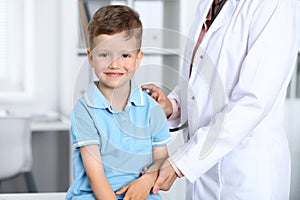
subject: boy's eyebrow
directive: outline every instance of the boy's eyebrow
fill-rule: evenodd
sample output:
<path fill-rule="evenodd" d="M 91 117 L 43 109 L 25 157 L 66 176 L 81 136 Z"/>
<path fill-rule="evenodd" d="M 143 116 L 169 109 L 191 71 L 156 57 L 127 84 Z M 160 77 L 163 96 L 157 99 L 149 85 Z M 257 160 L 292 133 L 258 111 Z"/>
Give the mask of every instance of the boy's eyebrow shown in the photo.
<path fill-rule="evenodd" d="M 91 51 L 97 52 L 98 51 L 111 51 L 109 48 L 101 46 L 101 45 L 97 46 Z"/>
<path fill-rule="evenodd" d="M 101 52 L 110 52 L 106 49 L 93 49 L 91 52 L 91 54 L 95 54 Z"/>
<path fill-rule="evenodd" d="M 133 48 L 135 49 L 130 49 L 120 50 L 120 52 L 132 52 L 138 50 L 138 48 Z"/>
<path fill-rule="evenodd" d="M 121 53 L 124 52 L 130 52 L 135 51 L 140 49 L 138 48 L 132 48 L 130 49 L 118 49 L 117 51 Z M 92 51 L 95 52 L 102 51 L 106 51 L 111 52 L 112 50 L 111 49 L 103 48 L 104 49 L 100 48 L 96 48 Z M 114 49 L 113 51 L 115 51 Z"/>

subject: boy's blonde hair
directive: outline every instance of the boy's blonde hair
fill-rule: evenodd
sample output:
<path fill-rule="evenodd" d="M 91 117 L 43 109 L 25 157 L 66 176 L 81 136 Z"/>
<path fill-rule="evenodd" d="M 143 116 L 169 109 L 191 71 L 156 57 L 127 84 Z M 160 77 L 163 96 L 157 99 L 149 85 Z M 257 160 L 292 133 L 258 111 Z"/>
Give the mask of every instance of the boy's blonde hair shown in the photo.
<path fill-rule="evenodd" d="M 126 31 L 125 37 L 129 39 L 133 36 L 136 38 L 138 44 L 137 49 L 140 49 L 141 45 L 142 37 L 142 24 L 139 17 L 139 14 L 128 6 L 118 5 L 110 5 L 102 7 L 96 11 L 88 25 L 89 41 L 89 46 L 91 51 L 94 47 L 93 39 L 101 34 L 113 35 L 121 32 Z"/>

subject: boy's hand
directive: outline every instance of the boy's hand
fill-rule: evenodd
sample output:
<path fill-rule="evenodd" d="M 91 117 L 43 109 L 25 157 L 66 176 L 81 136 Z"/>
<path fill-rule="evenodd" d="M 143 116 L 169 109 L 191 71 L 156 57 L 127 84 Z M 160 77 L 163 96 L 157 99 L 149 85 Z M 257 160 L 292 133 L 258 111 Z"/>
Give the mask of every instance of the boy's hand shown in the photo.
<path fill-rule="evenodd" d="M 125 197 L 122 199 L 125 200 L 147 200 L 148 197 L 152 187 L 153 187 L 155 180 L 155 175 L 154 177 L 151 173 L 147 173 L 145 174 L 139 178 L 131 182 L 130 182 L 117 191 L 116 194 L 121 194 L 125 192 L 126 192 Z"/>

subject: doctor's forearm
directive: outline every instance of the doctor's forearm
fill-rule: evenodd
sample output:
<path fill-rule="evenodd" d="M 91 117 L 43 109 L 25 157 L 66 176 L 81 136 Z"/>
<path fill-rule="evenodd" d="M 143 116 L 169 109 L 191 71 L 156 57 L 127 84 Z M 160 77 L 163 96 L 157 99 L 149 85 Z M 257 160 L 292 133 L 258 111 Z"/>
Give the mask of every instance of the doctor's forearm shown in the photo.
<path fill-rule="evenodd" d="M 172 113 L 168 113 L 170 114 L 166 116 L 168 116 L 168 120 L 172 120 L 178 118 L 180 116 L 180 112 L 178 102 L 174 99 L 169 98 L 170 102 L 172 106 L 172 109 L 169 110 L 172 110 Z"/>

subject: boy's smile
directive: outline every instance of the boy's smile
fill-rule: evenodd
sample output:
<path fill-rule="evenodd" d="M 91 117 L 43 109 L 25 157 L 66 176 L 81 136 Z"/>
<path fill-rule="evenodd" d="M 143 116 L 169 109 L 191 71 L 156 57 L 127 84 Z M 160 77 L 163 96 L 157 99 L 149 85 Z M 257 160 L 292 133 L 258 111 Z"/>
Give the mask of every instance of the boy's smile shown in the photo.
<path fill-rule="evenodd" d="M 123 76 L 124 73 L 120 73 L 108 72 L 103 73 L 105 74 L 109 77 L 117 78 Z"/>

